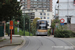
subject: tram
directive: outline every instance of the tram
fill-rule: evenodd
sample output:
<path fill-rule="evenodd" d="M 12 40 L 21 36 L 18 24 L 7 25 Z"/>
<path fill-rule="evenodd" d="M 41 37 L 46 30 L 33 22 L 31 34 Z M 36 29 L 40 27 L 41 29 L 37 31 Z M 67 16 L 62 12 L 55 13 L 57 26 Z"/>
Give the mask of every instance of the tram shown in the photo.
<path fill-rule="evenodd" d="M 36 29 L 37 27 L 36 35 L 46 35 L 46 37 L 48 33 L 46 32 L 48 31 L 47 28 L 48 30 L 47 26 L 49 26 L 47 21 L 45 20 L 37 20 Z"/>

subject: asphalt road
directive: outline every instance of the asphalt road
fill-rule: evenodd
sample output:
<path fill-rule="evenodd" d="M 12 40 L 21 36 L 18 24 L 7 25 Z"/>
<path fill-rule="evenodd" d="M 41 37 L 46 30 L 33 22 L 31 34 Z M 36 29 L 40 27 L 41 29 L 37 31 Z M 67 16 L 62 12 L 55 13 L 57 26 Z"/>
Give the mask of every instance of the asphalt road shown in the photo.
<path fill-rule="evenodd" d="M 69 43 L 62 40 L 58 38 L 49 37 L 41 36 L 31 36 L 33 37 L 29 36 L 31 37 L 27 36 L 26 37 L 22 37 L 26 40 L 26 43 L 19 49 L 17 50 L 75 50 L 75 48 Z"/>

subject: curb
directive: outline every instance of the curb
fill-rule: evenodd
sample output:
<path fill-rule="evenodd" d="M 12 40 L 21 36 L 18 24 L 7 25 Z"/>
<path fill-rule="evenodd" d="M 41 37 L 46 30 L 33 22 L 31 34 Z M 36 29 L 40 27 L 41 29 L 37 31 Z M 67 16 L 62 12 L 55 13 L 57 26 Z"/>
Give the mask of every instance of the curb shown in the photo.
<path fill-rule="evenodd" d="M 21 37 L 21 35 L 12 35 L 12 37 Z"/>
<path fill-rule="evenodd" d="M 8 44 L 1 46 L 0 47 L 1 48 L 7 46 L 12 46 L 21 45 L 24 41 L 23 39 L 22 42 L 18 44 Z"/>

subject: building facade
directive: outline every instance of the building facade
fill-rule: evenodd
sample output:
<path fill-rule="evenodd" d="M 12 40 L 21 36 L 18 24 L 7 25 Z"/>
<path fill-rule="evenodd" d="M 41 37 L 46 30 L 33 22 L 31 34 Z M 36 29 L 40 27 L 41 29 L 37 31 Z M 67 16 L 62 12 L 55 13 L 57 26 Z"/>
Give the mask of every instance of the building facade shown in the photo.
<path fill-rule="evenodd" d="M 31 21 L 35 20 L 33 19 L 35 18 L 39 18 L 43 20 L 47 20 L 48 24 L 49 24 L 48 28 L 50 28 L 51 24 L 51 20 L 53 19 L 53 13 L 52 12 L 48 12 L 47 9 L 41 8 L 37 9 L 37 8 L 33 9 L 29 9 L 25 10 L 25 13 L 29 14 Z M 21 12 L 24 13 L 24 11 Z M 42 9 L 43 9 L 43 10 L 42 11 Z"/>
<path fill-rule="evenodd" d="M 20 3 L 21 1 L 22 9 L 21 7 L 23 16 L 25 13 L 29 14 L 31 20 L 32 22 L 34 18 L 40 18 L 44 20 L 47 20 L 49 24 L 48 28 L 50 28 L 51 22 L 51 21 L 53 18 L 52 14 L 53 16 L 52 9 L 52 0 L 21 0 Z"/>
<path fill-rule="evenodd" d="M 21 0 L 21 4 L 24 8 L 22 9 L 26 9 L 35 8 L 47 8 L 47 10 L 52 12 L 52 0 Z"/>
<path fill-rule="evenodd" d="M 58 10 L 59 8 L 58 12 L 59 10 L 59 19 L 63 18 L 64 20 L 65 18 L 65 23 L 68 23 L 75 24 L 75 0 L 59 0 L 59 4 L 58 2 L 59 6 Z"/>

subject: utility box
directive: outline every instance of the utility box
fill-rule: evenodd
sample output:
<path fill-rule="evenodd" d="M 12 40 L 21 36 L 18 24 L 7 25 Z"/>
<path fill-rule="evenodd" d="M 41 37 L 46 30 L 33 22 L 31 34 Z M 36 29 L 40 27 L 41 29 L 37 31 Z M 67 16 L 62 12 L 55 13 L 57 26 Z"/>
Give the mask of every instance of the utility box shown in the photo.
<path fill-rule="evenodd" d="M 0 22 L 0 37 L 3 37 L 4 35 L 4 23 Z"/>

